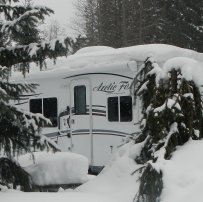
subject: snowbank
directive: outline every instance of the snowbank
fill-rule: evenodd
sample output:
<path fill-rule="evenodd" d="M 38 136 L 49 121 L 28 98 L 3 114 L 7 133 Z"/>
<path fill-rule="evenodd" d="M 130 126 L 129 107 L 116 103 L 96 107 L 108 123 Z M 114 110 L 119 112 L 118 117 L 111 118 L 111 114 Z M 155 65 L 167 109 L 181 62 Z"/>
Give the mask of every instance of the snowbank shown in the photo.
<path fill-rule="evenodd" d="M 203 152 L 203 141 L 195 141 L 191 140 L 183 146 L 179 147 L 174 153 L 172 159 L 164 162 L 163 168 L 163 177 L 164 187 L 163 192 L 161 198 L 162 198 L 161 202 L 192 202 L 190 201 L 198 202 L 202 202 L 203 198 L 203 194 L 202 190 L 203 184 L 203 160 L 202 156 Z"/>
<path fill-rule="evenodd" d="M 114 156 L 111 162 L 103 171 L 100 175 L 94 178 L 81 186 L 75 190 L 66 190 L 61 192 L 55 193 L 25 193 L 17 191 L 11 190 L 4 190 L 4 192 L 0 192 L 0 200 L 8 202 L 28 202 L 26 201 L 34 202 L 38 201 L 49 202 L 54 202 L 58 201 L 63 202 L 82 202 L 86 201 L 91 202 L 132 202 L 133 199 L 138 189 L 139 185 L 137 181 L 138 175 L 131 175 L 138 167 L 138 166 L 133 159 L 134 157 L 134 152 L 139 153 L 142 145 L 135 145 L 131 142 L 120 148 L 120 149 Z M 29 166 L 31 161 L 29 155 L 20 159 L 21 165 Z M 42 155 L 36 154 L 36 162 L 42 162 L 46 158 Z M 63 177 L 65 178 L 66 173 L 63 172 Z M 55 161 L 55 164 L 59 162 Z M 57 166 L 53 165 L 51 166 Z"/>
<path fill-rule="evenodd" d="M 35 185 L 39 185 L 42 186 L 46 185 L 65 184 L 80 184 L 86 182 L 88 179 L 87 172 L 88 174 L 88 160 L 84 157 L 78 154 L 76 154 L 68 152 L 59 152 L 55 153 L 47 152 L 34 152 L 34 162 L 31 154 L 27 154 L 19 157 L 19 162 L 22 167 L 24 167 L 26 171 L 30 174 Z"/>
<path fill-rule="evenodd" d="M 100 174 L 100 175 L 77 188 L 76 191 L 81 192 L 99 193 L 105 195 L 115 198 L 117 202 L 132 202 L 133 199 L 139 187 L 139 182 L 137 181 L 138 177 L 138 172 L 131 176 L 131 174 L 140 167 L 136 164 L 133 158 L 136 152 L 137 155 L 141 149 L 141 144 L 134 145 L 134 143 L 130 142 L 119 149 L 119 151 L 115 153 L 113 158 L 109 165 L 105 167 L 105 168 Z"/>
<path fill-rule="evenodd" d="M 140 153 L 143 144 L 137 144 L 135 145 L 131 142 L 122 147 L 114 156 L 111 162 L 103 171 L 100 175 L 77 188 L 78 189 L 74 191 L 69 190 L 57 193 L 25 193 L 17 191 L 4 189 L 4 192 L 0 192 L 0 200 L 4 202 L 28 202 L 26 201 L 34 202 L 38 201 L 49 202 L 54 202 L 58 201 L 63 202 L 82 202 L 86 201 L 91 202 L 132 202 L 135 195 L 138 191 L 139 185 L 139 173 L 135 172 L 134 176 L 130 174 L 139 168 L 133 159 Z M 161 202 L 202 202 L 203 196 L 202 188 L 203 186 L 203 160 L 201 156 L 203 153 L 203 140 L 197 141 L 191 140 L 183 146 L 177 148 L 171 160 L 163 160 L 160 164 L 161 168 L 163 171 L 163 178 L 164 188 L 161 197 Z M 23 161 L 21 160 L 22 165 L 29 165 L 30 160 L 28 155 Z M 43 155 L 38 158 L 39 162 L 44 159 Z M 66 174 L 64 172 L 63 177 L 65 178 Z M 59 162 L 55 161 L 55 165 Z"/>
<path fill-rule="evenodd" d="M 177 149 L 173 154 L 172 160 L 162 160 L 159 165 L 163 172 L 163 180 L 164 186 L 163 191 L 161 197 L 161 202 L 202 202 L 203 196 L 202 188 L 203 186 L 203 159 L 201 156 L 203 153 L 203 140 L 197 141 L 191 140 L 183 146 L 177 148 Z M 139 168 L 139 165 L 136 164 L 133 159 L 140 153 L 143 143 L 135 145 L 133 143 L 129 143 L 121 148 L 119 152 L 115 155 L 111 162 L 99 176 L 92 180 L 80 186 L 77 190 L 78 192 L 99 193 L 103 193 L 103 194 L 114 198 L 118 201 L 132 202 L 135 195 L 138 191 L 139 185 L 139 172 L 137 172 L 133 175 L 130 174 Z"/>
<path fill-rule="evenodd" d="M 105 195 L 100 194 L 88 193 L 80 193 L 70 192 L 50 193 L 26 193 L 14 191 L 10 191 L 5 193 L 0 192 L 0 201 L 3 202 L 119 202 L 112 198 L 111 198 Z"/>

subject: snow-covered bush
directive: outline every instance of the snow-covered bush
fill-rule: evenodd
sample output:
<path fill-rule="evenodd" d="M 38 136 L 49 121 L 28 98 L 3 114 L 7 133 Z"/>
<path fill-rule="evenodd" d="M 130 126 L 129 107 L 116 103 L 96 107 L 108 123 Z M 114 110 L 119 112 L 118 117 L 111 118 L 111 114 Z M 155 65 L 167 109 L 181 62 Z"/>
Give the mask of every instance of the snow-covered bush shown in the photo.
<path fill-rule="evenodd" d="M 135 96 L 140 96 L 142 101 L 142 108 L 143 118 L 141 123 L 142 133 L 134 139 L 136 143 L 144 142 L 144 145 L 139 156 L 136 157 L 135 161 L 140 164 L 144 164 L 145 167 L 142 172 L 140 187 L 139 192 L 134 200 L 137 202 L 155 202 L 159 201 L 163 186 L 162 177 L 162 171 L 159 167 L 159 164 L 165 159 L 170 159 L 177 146 L 182 145 L 190 139 L 197 140 L 202 138 L 202 125 L 203 121 L 202 112 L 202 105 L 200 89 L 199 76 L 202 72 L 197 62 L 191 59 L 185 58 L 173 58 L 166 62 L 162 69 L 160 68 L 157 62 L 152 58 L 148 58 L 142 68 L 139 72 L 135 80 Z"/>

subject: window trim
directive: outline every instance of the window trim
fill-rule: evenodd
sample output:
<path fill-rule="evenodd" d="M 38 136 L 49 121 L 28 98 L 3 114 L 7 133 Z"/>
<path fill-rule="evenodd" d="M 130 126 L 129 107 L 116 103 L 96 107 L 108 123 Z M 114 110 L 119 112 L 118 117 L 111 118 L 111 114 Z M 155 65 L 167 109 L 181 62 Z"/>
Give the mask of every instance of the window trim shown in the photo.
<path fill-rule="evenodd" d="M 127 96 L 129 95 L 125 96 L 119 96 L 119 116 L 120 114 L 119 118 L 119 122 L 121 123 L 132 122 L 133 120 L 133 111 L 132 100 L 132 96 Z M 122 121 L 121 118 L 121 106 L 120 108 L 121 104 L 121 100 L 120 102 L 121 98 L 122 97 L 129 97 L 131 100 L 131 119 L 128 121 Z"/>
<path fill-rule="evenodd" d="M 31 101 L 34 100 L 40 100 L 41 102 L 41 113 L 39 114 L 43 114 L 43 99 L 41 98 L 35 98 L 33 99 L 29 99 L 29 112 L 31 112 Z M 38 112 L 34 114 L 40 113 Z M 33 111 L 32 113 L 34 113 Z"/>
<path fill-rule="evenodd" d="M 78 86 L 74 86 L 73 90 L 74 94 L 74 109 L 75 115 L 87 115 L 87 90 L 86 85 L 76 85 Z M 76 102 L 75 100 L 76 100 L 75 92 L 75 88 L 77 88 L 78 87 L 84 87 L 85 89 L 85 106 L 84 104 L 85 108 L 85 112 L 83 113 L 76 113 L 76 104 L 75 106 Z"/>
<path fill-rule="evenodd" d="M 110 96 L 112 97 L 108 97 L 107 100 L 107 118 L 109 122 L 120 122 L 120 109 L 118 108 L 118 121 L 113 121 L 109 120 L 109 107 L 108 100 L 111 98 L 117 98 L 118 102 L 118 106 L 119 108 L 119 97 L 117 96 Z"/>
<path fill-rule="evenodd" d="M 31 113 L 30 106 L 30 102 L 31 100 L 35 100 L 40 99 L 41 100 L 42 108 L 42 113 L 39 114 L 41 114 L 46 118 L 44 115 L 44 99 L 48 99 L 55 98 L 56 100 L 56 104 L 57 112 L 56 117 L 57 121 L 57 125 L 55 126 L 51 125 L 53 126 L 48 126 L 50 127 L 54 127 L 52 128 L 57 127 L 58 127 L 59 122 L 58 119 L 58 98 L 56 97 L 43 97 L 41 98 L 33 98 L 29 99 L 29 110 Z"/>
<path fill-rule="evenodd" d="M 111 96 L 107 98 L 107 113 L 106 115 L 108 122 L 119 123 L 129 123 L 133 121 L 133 107 L 131 108 L 132 114 L 131 119 L 128 121 L 121 121 L 121 117 L 120 106 L 121 103 L 120 102 L 121 97 L 130 97 L 132 101 L 132 96 L 128 95 L 123 95 L 121 96 Z M 108 99 L 111 98 L 116 98 L 114 97 L 118 98 L 118 121 L 110 121 L 109 118 L 109 112 L 108 114 L 109 110 Z"/>

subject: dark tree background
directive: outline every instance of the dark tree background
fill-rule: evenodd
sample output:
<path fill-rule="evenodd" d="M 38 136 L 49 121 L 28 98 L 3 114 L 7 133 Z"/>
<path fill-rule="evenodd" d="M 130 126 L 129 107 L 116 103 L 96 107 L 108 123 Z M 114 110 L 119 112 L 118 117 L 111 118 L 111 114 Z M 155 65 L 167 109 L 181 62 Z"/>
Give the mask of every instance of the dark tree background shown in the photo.
<path fill-rule="evenodd" d="M 78 0 L 75 6 L 77 11 L 77 16 L 74 22 L 77 26 L 76 30 L 86 36 L 88 40 L 88 45 L 105 45 L 117 48 L 120 47 L 151 43 L 164 43 L 174 45 L 199 51 L 203 53 L 203 1 L 199 0 L 180 0 L 176 1 L 168 0 L 111 0 L 113 1 L 105 0 Z"/>

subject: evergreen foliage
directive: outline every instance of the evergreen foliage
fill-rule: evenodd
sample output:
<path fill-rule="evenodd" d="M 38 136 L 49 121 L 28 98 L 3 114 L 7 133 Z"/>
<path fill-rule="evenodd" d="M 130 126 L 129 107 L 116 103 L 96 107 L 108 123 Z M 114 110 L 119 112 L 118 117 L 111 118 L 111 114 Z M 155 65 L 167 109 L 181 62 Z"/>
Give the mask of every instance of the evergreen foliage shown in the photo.
<path fill-rule="evenodd" d="M 199 52 L 203 52 L 203 20 L 202 16 L 203 8 L 203 1 L 195 0 L 181 0 L 177 1 L 165 0 L 116 0 L 112 1 L 106 0 L 94 0 L 94 7 L 91 0 L 78 0 L 79 7 L 77 5 L 78 12 L 83 18 L 84 20 L 79 19 L 80 23 L 79 29 L 86 35 L 90 43 L 87 45 L 103 45 L 110 46 L 115 48 L 149 43 L 162 43 L 174 45 L 199 51 Z M 82 7 L 86 9 L 81 9 Z"/>
<path fill-rule="evenodd" d="M 6 36 L 15 45 L 5 46 L 9 44 L 3 44 L 0 53 L 0 65 L 3 66 L 10 67 L 14 65 L 20 66 L 20 69 L 25 73 L 29 67 L 29 62 L 36 61 L 42 69 L 43 62 L 47 57 L 51 58 L 56 59 L 57 56 L 67 55 L 67 51 L 71 45 L 71 41 L 69 37 L 64 38 L 64 40 L 60 39 L 55 39 L 51 41 L 47 42 L 40 41 L 38 26 L 44 19 L 46 15 L 50 15 L 54 11 L 44 6 L 33 6 L 30 4 L 23 6 L 13 4 L 5 3 L 0 5 L 0 11 L 1 15 L 5 16 L 0 24 L 0 28 L 2 36 Z"/>
<path fill-rule="evenodd" d="M 13 188 L 17 188 L 17 185 L 20 185 L 22 190 L 25 191 L 31 191 L 32 187 L 32 181 L 28 173 L 21 168 L 18 164 L 18 163 L 7 158 L 0 158 L 0 176 L 1 182 L 0 184 L 5 185 L 12 184 L 13 186 Z"/>
<path fill-rule="evenodd" d="M 70 39 L 66 38 L 63 40 L 56 39 L 52 41 L 48 42 L 39 41 L 39 38 L 37 26 L 43 20 L 45 16 L 54 12 L 47 7 L 33 6 L 31 4 L 21 5 L 16 5 L 17 0 L 12 0 L 8 1 L 0 1 L 0 13 L 2 17 L 0 24 L 0 29 L 2 37 L 8 38 L 11 43 L 7 43 L 7 40 L 1 40 L 2 47 L 0 49 L 0 155 L 4 157 L 0 157 L 0 184 L 9 186 L 11 184 L 15 187 L 19 185 L 23 186 L 26 191 L 30 190 L 31 179 L 27 173 L 15 162 L 14 157 L 23 152 L 32 152 L 32 150 L 37 149 L 51 148 L 55 150 L 59 150 L 56 144 L 41 134 L 40 126 L 47 124 L 51 124 L 51 122 L 40 114 L 35 114 L 17 109 L 13 103 L 19 100 L 21 94 L 33 92 L 37 86 L 34 84 L 15 84 L 9 82 L 9 77 L 12 65 L 19 65 L 22 67 L 28 67 L 30 62 L 37 62 L 42 67 L 45 59 L 49 57 L 55 59 L 59 56 L 63 55 L 67 55 L 70 45 Z M 25 68 L 22 68 L 23 73 L 25 73 Z"/>
<path fill-rule="evenodd" d="M 135 96 L 139 96 L 143 104 L 142 109 L 143 118 L 141 122 L 141 127 L 142 131 L 140 135 L 135 138 L 135 143 L 144 142 L 139 156 L 134 160 L 139 164 L 145 164 L 146 166 L 142 174 L 139 192 L 135 199 L 136 202 L 156 202 L 160 201 L 159 197 L 163 188 L 162 175 L 162 171 L 156 168 L 156 163 L 160 163 L 163 159 L 170 159 L 177 146 L 182 145 L 187 142 L 190 138 L 197 140 L 202 138 L 202 103 L 199 88 L 193 81 L 189 81 L 184 78 L 180 69 L 171 68 L 168 73 L 168 78 L 161 78 L 161 72 L 162 70 L 153 58 L 148 58 L 140 71 L 134 81 L 135 87 Z"/>
<path fill-rule="evenodd" d="M 161 171 L 159 172 L 149 163 L 146 167 L 140 179 L 140 181 L 139 194 L 135 197 L 134 201 L 141 202 L 157 202 L 160 200 L 160 196 L 163 188 L 163 184 L 162 177 L 163 175 Z"/>
<path fill-rule="evenodd" d="M 105 0 L 103 1 L 98 1 L 100 2 L 99 7 L 99 11 L 101 14 L 99 19 L 99 23 L 100 33 L 99 31 L 100 37 L 100 41 L 102 44 L 103 45 L 109 46 L 117 48 L 122 46 L 123 41 L 122 40 L 122 20 L 121 16 L 122 12 L 122 6 L 121 1 L 111 1 Z"/>
<path fill-rule="evenodd" d="M 71 45 L 72 49 L 72 53 L 74 53 L 81 49 L 82 48 L 89 46 L 87 45 L 89 41 L 88 40 L 86 37 L 81 37 L 83 36 L 79 35 L 74 39 L 76 40 L 72 40 Z"/>

